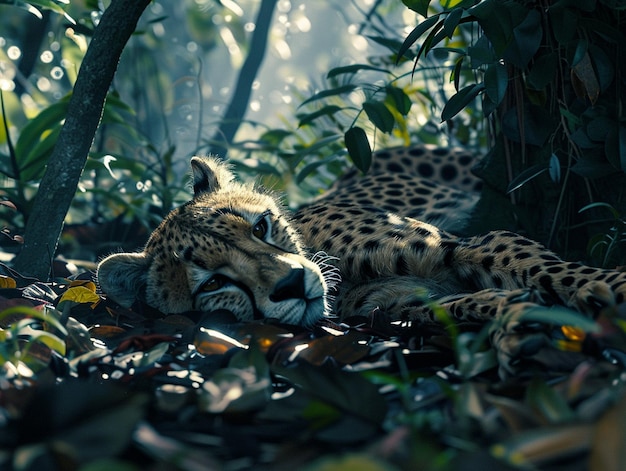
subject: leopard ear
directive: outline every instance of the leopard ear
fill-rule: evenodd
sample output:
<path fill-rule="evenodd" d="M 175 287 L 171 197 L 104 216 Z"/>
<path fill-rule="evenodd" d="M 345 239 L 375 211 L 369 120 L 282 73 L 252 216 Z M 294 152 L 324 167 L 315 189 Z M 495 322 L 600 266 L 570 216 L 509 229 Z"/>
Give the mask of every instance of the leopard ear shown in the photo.
<path fill-rule="evenodd" d="M 228 184 L 235 178 L 233 174 L 226 163 L 215 157 L 196 157 L 191 158 L 192 179 L 193 185 L 194 197 L 207 193 L 211 193 L 219 190 Z"/>
<path fill-rule="evenodd" d="M 148 257 L 143 253 L 121 253 L 111 255 L 100 262 L 97 268 L 97 278 L 102 291 L 121 305 L 125 307 L 129 307 L 137 300 L 145 300 L 147 276 L 149 263 Z"/>

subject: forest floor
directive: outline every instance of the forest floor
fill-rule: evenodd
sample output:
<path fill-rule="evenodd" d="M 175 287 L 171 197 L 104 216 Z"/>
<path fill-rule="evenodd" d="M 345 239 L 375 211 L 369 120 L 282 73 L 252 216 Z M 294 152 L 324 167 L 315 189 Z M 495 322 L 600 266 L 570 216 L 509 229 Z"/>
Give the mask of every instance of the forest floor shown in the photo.
<path fill-rule="evenodd" d="M 48 283 L 23 277 L 0 264 L 0 362 L 0 465 L 1 469 L 120 470 L 292 469 L 323 470 L 506 470 L 517 469 L 574 470 L 626 470 L 626 358 L 619 347 L 624 345 L 623 312 L 608 322 L 613 327 L 594 337 L 595 351 L 583 357 L 577 352 L 591 337 L 569 344 L 555 343 L 554 353 L 579 355 L 579 365 L 567 373 L 533 369 L 505 379 L 499 377 L 495 353 L 486 344 L 486 329 L 436 328 L 411 325 L 390 325 L 378 317 L 349 319 L 341 324 L 329 319 L 312 330 L 270 322 L 238 323 L 226 313 L 204 317 L 195 312 L 164 317 L 140 305 L 127 310 L 100 296 L 89 271 Z"/>

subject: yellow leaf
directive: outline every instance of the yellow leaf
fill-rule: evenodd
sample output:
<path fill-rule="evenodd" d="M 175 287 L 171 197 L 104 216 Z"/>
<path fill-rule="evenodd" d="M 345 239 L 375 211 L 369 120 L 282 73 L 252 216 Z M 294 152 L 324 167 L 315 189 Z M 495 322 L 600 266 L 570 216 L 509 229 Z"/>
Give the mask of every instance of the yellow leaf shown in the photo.
<path fill-rule="evenodd" d="M 70 289 L 76 287 L 83 287 L 95 293 L 96 291 L 96 286 L 94 282 L 87 280 L 72 280 L 69 285 Z"/>
<path fill-rule="evenodd" d="M 0 275 L 0 288 L 16 288 L 16 280 L 8 276 L 2 275 Z"/>
<path fill-rule="evenodd" d="M 82 286 L 75 286 L 69 288 L 63 295 L 60 300 L 59 304 L 65 301 L 69 301 L 81 304 L 86 303 L 91 303 L 95 305 L 100 301 L 100 297 L 93 291 L 86 287 Z"/>

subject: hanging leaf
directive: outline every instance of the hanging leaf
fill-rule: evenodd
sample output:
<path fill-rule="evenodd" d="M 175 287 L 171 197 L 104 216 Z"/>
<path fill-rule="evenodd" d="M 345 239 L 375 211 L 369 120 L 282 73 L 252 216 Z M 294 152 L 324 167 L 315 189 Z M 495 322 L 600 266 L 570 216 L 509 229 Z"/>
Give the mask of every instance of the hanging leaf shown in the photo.
<path fill-rule="evenodd" d="M 508 84 L 508 75 L 506 66 L 498 62 L 495 62 L 487 67 L 484 78 L 485 92 L 496 106 L 501 103 L 505 96 Z"/>
<path fill-rule="evenodd" d="M 380 130 L 385 133 L 390 133 L 393 129 L 395 122 L 393 115 L 385 105 L 383 102 L 377 101 L 365 101 L 362 106 L 365 112 L 372 123 Z"/>
<path fill-rule="evenodd" d="M 463 8 L 456 8 L 451 10 L 444 20 L 443 29 L 442 31 L 444 35 L 451 39 L 460 21 L 463 14 Z"/>
<path fill-rule="evenodd" d="M 325 78 L 330 79 L 339 75 L 348 74 L 353 74 L 362 70 L 368 70 L 382 72 L 388 74 L 392 73 L 387 69 L 382 68 L 366 64 L 354 64 L 346 66 L 337 67 L 330 70 Z"/>
<path fill-rule="evenodd" d="M 441 117 L 442 122 L 444 121 L 448 121 L 465 108 L 468 104 L 472 102 L 481 91 L 484 90 L 484 85 L 483 83 L 466 86 L 450 98 L 442 110 Z"/>
<path fill-rule="evenodd" d="M 372 151 L 365 131 L 359 127 L 352 127 L 345 133 L 344 138 L 349 157 L 356 167 L 364 173 L 368 171 L 371 164 L 372 155 Z"/>
<path fill-rule="evenodd" d="M 358 88 L 357 85 L 352 84 L 349 84 L 327 90 L 324 90 L 315 94 L 300 104 L 300 108 L 306 104 L 325 98 L 339 95 L 351 92 Z"/>
<path fill-rule="evenodd" d="M 513 180 L 509 185 L 507 189 L 507 195 L 514 191 L 518 189 L 531 180 L 535 178 L 548 169 L 543 165 L 538 164 L 526 169 L 516 176 Z"/>
<path fill-rule="evenodd" d="M 400 88 L 390 85 L 386 87 L 387 96 L 390 97 L 393 104 L 395 108 L 401 115 L 406 116 L 409 112 L 412 105 L 412 102 L 408 95 Z"/>
<path fill-rule="evenodd" d="M 301 127 L 311 123 L 316 119 L 323 116 L 331 116 L 344 108 L 335 105 L 327 105 L 322 108 L 311 113 L 305 114 L 298 114 L 297 116 L 299 119 L 298 127 Z"/>
<path fill-rule="evenodd" d="M 582 100 L 589 99 L 592 106 L 596 103 L 600 93 L 600 87 L 589 55 L 586 51 L 581 59 L 572 67 L 571 77 L 572 81 L 572 85 L 577 96 Z"/>
<path fill-rule="evenodd" d="M 439 18 L 439 14 L 433 16 L 428 18 L 416 26 L 409 34 L 401 46 L 397 53 L 396 63 L 398 63 L 399 59 L 404 55 L 406 51 L 410 49 L 413 44 L 429 29 L 435 25 Z"/>
<path fill-rule="evenodd" d="M 550 177 L 553 182 L 559 183 L 561 178 L 561 171 L 560 162 L 556 154 L 552 153 L 550 159 L 548 168 Z"/>
<path fill-rule="evenodd" d="M 426 17 L 428 13 L 428 8 L 432 0 L 402 0 L 402 2 L 405 6 L 423 16 Z"/>

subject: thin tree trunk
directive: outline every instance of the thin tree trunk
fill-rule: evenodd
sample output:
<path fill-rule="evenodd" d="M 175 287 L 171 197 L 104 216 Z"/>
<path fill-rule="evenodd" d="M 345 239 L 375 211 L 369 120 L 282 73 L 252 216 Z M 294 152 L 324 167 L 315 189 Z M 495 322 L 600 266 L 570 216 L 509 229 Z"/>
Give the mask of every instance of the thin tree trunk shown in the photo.
<path fill-rule="evenodd" d="M 120 56 L 140 17 L 151 0 L 113 0 L 105 11 L 96 29 L 81 66 L 67 112 L 67 116 L 39 187 L 25 231 L 23 248 L 14 261 L 14 268 L 24 274 L 43 279 L 49 278 L 52 257 L 56 249 L 65 218 L 73 198 L 102 114 L 106 96 L 118 65 Z"/>
<path fill-rule="evenodd" d="M 232 94 L 231 101 L 211 142 L 223 142 L 228 143 L 232 141 L 246 113 L 250 98 L 253 83 L 257 76 L 265 55 L 272 18 L 277 0 L 262 0 L 255 23 L 255 29 L 251 39 L 249 52 L 239 74 L 236 86 Z M 226 145 L 212 144 L 209 150 L 212 154 L 225 158 L 227 151 Z"/>

